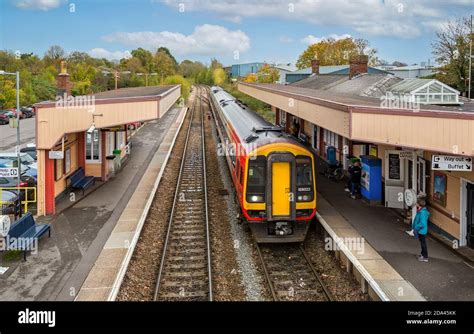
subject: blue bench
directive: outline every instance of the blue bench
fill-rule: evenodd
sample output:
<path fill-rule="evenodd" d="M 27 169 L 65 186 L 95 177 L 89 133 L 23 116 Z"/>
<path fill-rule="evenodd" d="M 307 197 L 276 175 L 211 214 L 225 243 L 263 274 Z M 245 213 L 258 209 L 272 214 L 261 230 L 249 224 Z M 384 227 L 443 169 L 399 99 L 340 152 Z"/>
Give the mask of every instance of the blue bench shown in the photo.
<path fill-rule="evenodd" d="M 82 193 L 84 196 L 84 193 L 85 189 L 95 184 L 95 177 L 91 176 L 85 176 L 84 170 L 81 167 L 75 171 L 69 178 L 71 185 L 73 189 L 82 189 Z"/>
<path fill-rule="evenodd" d="M 36 224 L 34 219 L 31 213 L 27 213 L 23 216 L 12 225 L 8 233 L 8 249 L 15 250 L 22 250 L 24 253 L 24 259 L 26 262 L 26 252 L 30 250 L 33 243 L 35 239 L 37 240 L 47 232 L 49 232 L 49 238 L 51 235 L 51 228 L 50 224 Z"/>

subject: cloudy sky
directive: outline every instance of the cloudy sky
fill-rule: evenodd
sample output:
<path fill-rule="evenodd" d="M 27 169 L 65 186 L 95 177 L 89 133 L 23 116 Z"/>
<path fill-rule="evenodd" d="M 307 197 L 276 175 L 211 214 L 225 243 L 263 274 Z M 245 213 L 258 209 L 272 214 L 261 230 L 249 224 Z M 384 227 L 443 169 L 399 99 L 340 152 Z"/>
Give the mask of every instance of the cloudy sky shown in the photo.
<path fill-rule="evenodd" d="M 128 52 L 140 46 L 152 50 L 160 46 L 167 46 L 178 60 L 189 59 L 209 62 L 211 57 L 216 57 L 227 65 L 241 62 L 258 61 L 294 63 L 301 52 L 310 44 L 327 37 L 340 38 L 351 36 L 369 40 L 371 47 L 378 49 L 379 57 L 389 61 L 399 60 L 411 64 L 432 59 L 431 44 L 434 40 L 436 30 L 442 28 L 447 21 L 472 13 L 474 0 L 146 0 L 0 0 L 0 49 L 41 54 L 52 44 L 59 44 L 69 52 L 77 50 L 87 52 L 94 56 L 118 59 Z"/>

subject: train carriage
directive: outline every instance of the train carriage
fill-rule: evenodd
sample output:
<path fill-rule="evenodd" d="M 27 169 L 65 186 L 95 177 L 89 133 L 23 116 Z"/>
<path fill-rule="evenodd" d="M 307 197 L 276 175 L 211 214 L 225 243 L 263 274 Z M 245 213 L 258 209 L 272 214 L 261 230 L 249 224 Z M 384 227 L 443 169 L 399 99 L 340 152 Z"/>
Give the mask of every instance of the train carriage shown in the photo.
<path fill-rule="evenodd" d="M 284 132 L 280 127 L 276 127 L 262 118 L 244 104 L 219 87 L 212 87 L 210 93 L 212 107 L 215 117 L 221 142 L 220 153 L 225 155 L 236 191 L 242 216 L 248 223 L 253 235 L 257 242 L 267 243 L 300 242 L 304 240 L 311 222 L 314 218 L 316 211 L 316 193 L 314 159 L 312 152 L 303 145 L 295 138 Z"/>

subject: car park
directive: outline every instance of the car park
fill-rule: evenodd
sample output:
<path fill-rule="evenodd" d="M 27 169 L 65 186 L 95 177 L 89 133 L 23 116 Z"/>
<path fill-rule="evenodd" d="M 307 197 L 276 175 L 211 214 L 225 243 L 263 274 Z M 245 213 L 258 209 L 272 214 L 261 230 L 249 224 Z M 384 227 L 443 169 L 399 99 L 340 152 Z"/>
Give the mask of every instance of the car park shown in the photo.
<path fill-rule="evenodd" d="M 19 210 L 19 202 L 20 202 L 18 194 L 14 191 L 5 190 L 1 191 L 1 200 L 0 204 L 1 214 L 4 215 L 12 215 L 12 214 L 16 215 Z"/>
<path fill-rule="evenodd" d="M 25 152 L 20 152 L 20 160 L 22 164 L 34 169 L 37 169 L 37 164 L 35 160 L 27 153 Z M 16 161 L 18 157 L 17 158 L 17 153 L 13 152 L 1 152 L 0 155 L 0 159 Z"/>
<path fill-rule="evenodd" d="M 37 169 L 33 167 L 23 164 L 21 164 L 21 173 L 32 177 L 36 180 L 37 180 Z M 17 167 L 16 160 L 6 159 L 0 157 L 0 167 L 8 168 Z"/>

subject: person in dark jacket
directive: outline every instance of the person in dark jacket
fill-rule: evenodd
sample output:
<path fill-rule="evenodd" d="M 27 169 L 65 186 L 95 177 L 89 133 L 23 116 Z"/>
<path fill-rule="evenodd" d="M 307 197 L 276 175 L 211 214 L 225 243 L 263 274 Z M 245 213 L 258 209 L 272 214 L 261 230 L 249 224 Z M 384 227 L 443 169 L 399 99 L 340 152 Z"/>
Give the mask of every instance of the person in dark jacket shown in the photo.
<path fill-rule="evenodd" d="M 356 197 L 356 195 L 360 190 L 361 175 L 362 171 L 360 161 L 356 161 L 348 170 L 349 174 L 349 180 L 347 185 L 345 191 L 351 193 L 351 196 L 354 200 Z"/>
<path fill-rule="evenodd" d="M 418 258 L 419 261 L 424 262 L 428 262 L 428 251 L 427 247 L 426 238 L 428 231 L 428 222 L 430 214 L 426 207 L 426 198 L 418 198 L 417 205 L 417 212 L 412 224 L 413 229 L 418 236 L 421 248 L 421 254 Z"/>

